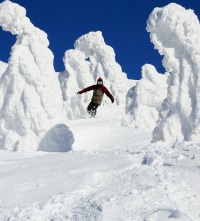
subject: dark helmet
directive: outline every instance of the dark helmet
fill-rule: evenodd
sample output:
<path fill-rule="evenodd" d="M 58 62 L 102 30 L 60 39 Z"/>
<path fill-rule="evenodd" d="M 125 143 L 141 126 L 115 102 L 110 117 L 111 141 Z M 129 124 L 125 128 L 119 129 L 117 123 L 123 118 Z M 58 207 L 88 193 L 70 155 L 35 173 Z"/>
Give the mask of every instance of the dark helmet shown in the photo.
<path fill-rule="evenodd" d="M 103 82 L 102 78 L 98 78 L 97 83 L 97 85 L 103 85 Z"/>

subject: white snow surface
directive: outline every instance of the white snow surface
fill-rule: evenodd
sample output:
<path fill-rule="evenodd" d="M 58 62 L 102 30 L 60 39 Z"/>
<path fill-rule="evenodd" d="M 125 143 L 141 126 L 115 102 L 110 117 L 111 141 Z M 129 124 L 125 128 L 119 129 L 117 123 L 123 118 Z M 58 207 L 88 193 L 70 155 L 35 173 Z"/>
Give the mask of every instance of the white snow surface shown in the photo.
<path fill-rule="evenodd" d="M 75 136 L 74 150 L 64 153 L 52 153 L 45 152 L 27 153 L 0 151 L 0 175 L 1 179 L 0 186 L 1 195 L 0 202 L 0 220 L 21 221 L 81 221 L 108 221 L 112 220 L 133 221 L 200 221 L 200 189 L 199 185 L 200 179 L 200 143 L 184 142 L 168 145 L 164 142 L 150 143 L 151 134 L 144 130 L 121 126 L 121 119 L 124 114 L 124 106 L 115 107 L 111 105 L 99 109 L 97 118 L 70 120 L 69 125 Z"/>
<path fill-rule="evenodd" d="M 17 40 L 11 50 L 11 56 L 7 65 L 0 61 L 0 200 L 0 221 L 145 221 L 200 221 L 200 215 L 200 183 L 199 95 L 199 22 L 193 12 L 175 4 L 170 4 L 163 8 L 156 8 L 149 17 L 147 29 L 155 46 L 164 57 L 163 64 L 167 72 L 163 74 L 158 73 L 153 65 L 145 64 L 142 68 L 142 80 L 136 81 L 127 79 L 126 74 L 122 72 L 120 65 L 116 62 L 114 50 L 106 44 L 100 31 L 87 33 L 75 41 L 75 48 L 66 51 L 63 58 L 66 70 L 60 73 L 56 73 L 53 66 L 53 55 L 48 46 L 47 34 L 34 26 L 26 16 L 26 10 L 19 5 L 7 0 L 0 4 L 0 24 L 5 31 L 9 31 L 16 36 Z M 85 110 L 91 97 L 91 93 L 87 93 L 82 96 L 76 94 L 78 90 L 95 83 L 99 76 L 103 78 L 105 84 L 111 91 L 116 99 L 114 105 L 105 97 L 103 103 L 98 109 L 96 118 L 89 118 Z"/>

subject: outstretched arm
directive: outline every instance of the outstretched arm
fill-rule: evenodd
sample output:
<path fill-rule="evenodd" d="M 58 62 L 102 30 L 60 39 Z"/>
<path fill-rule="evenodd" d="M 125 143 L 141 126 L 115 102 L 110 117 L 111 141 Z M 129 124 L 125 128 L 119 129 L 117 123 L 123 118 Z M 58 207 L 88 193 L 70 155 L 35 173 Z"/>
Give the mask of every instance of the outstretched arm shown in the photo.
<path fill-rule="evenodd" d="M 81 94 L 94 89 L 94 85 L 90 86 L 78 92 L 77 93 L 77 94 Z"/>

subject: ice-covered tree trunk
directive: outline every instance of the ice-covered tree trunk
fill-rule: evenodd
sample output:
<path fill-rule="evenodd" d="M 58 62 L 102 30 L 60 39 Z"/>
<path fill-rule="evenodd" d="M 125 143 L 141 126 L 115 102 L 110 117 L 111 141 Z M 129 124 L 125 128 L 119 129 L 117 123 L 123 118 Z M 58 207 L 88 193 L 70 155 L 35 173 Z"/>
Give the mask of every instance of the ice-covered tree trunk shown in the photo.
<path fill-rule="evenodd" d="M 155 8 L 148 19 L 147 30 L 150 32 L 151 40 L 161 55 L 164 55 L 163 64 L 167 71 L 171 73 L 168 83 L 168 93 L 161 112 L 158 124 L 154 131 L 153 137 L 153 141 L 162 140 L 170 142 L 188 140 L 200 140 L 200 27 L 198 19 L 192 10 L 186 10 L 182 7 L 174 3 L 172 3 L 162 8 Z"/>
<path fill-rule="evenodd" d="M 64 63 L 66 68 L 65 72 L 61 73 L 59 77 L 61 83 L 63 94 L 67 104 L 66 109 L 67 114 L 70 119 L 80 118 L 85 114 L 84 110 L 91 98 L 91 92 L 87 92 L 86 96 L 81 94 L 82 98 L 77 98 L 76 92 L 79 90 L 96 83 L 98 77 L 103 78 L 104 83 L 106 87 L 110 90 L 113 95 L 115 99 L 116 104 L 125 104 L 126 88 L 126 82 L 127 78 L 125 73 L 123 73 L 121 68 L 119 64 L 115 61 L 115 54 L 113 48 L 105 44 L 101 31 L 96 32 L 90 32 L 87 34 L 82 36 L 75 41 L 75 49 L 66 51 L 64 58 Z M 107 100 L 105 95 L 104 101 Z M 72 104 L 75 102 L 76 106 Z M 102 102 L 106 105 L 106 102 Z M 110 101 L 108 99 L 108 104 Z"/>
<path fill-rule="evenodd" d="M 73 141 L 72 135 L 65 123 L 64 117 L 62 97 L 58 77 L 55 72 L 53 65 L 53 54 L 48 48 L 49 44 L 46 33 L 35 27 L 26 16 L 26 12 L 24 8 L 10 1 L 4 1 L 0 6 L 0 24 L 5 31 L 10 31 L 12 34 L 17 35 L 17 40 L 11 51 L 11 56 L 9 59 L 8 66 L 5 72 L 1 77 L 0 84 L 0 148 L 8 150 L 21 151 L 34 151 L 38 150 L 53 151 L 66 151 L 70 149 Z"/>

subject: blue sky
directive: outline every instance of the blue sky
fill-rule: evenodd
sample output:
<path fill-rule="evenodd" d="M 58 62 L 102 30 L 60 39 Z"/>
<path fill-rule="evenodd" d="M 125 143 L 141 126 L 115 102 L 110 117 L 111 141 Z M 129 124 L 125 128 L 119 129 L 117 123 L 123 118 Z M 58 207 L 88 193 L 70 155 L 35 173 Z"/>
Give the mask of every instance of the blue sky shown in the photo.
<path fill-rule="evenodd" d="M 149 15 L 155 7 L 162 7 L 172 2 L 168 0 L 97 0 L 37 0 L 13 0 L 12 2 L 17 3 L 26 8 L 27 16 L 35 26 L 43 30 L 48 34 L 48 38 L 50 42 L 50 48 L 54 55 L 54 64 L 55 70 L 59 72 L 64 70 L 64 65 L 62 59 L 66 50 L 73 49 L 75 40 L 81 36 L 91 31 L 102 31 L 103 36 L 106 44 L 111 46 L 114 50 L 116 55 L 116 60 L 121 66 L 123 71 L 127 74 L 128 78 L 137 80 L 141 78 L 141 68 L 145 63 L 153 64 L 160 73 L 164 73 L 164 69 L 162 66 L 162 58 L 154 48 L 154 46 L 150 41 L 149 33 L 146 30 L 146 23 Z M 0 60 L 7 62 L 9 57 L 10 50 L 16 39 L 12 34 L 0 30 Z M 198 0 L 175 0 L 174 2 L 181 5 L 187 9 L 189 8 L 194 10 L 195 14 L 200 18 L 200 5 Z"/>

